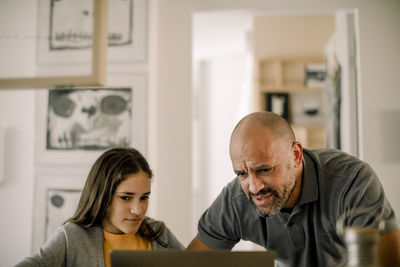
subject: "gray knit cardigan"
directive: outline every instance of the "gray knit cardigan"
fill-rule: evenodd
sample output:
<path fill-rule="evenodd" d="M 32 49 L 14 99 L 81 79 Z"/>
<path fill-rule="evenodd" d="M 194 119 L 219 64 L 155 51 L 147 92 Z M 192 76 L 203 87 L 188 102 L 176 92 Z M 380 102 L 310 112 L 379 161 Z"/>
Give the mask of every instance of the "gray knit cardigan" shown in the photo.
<path fill-rule="evenodd" d="M 103 231 L 100 226 L 87 228 L 84 228 L 74 223 L 67 223 L 56 229 L 55 233 L 40 249 L 40 250 L 31 257 L 26 258 L 15 266 L 21 267 L 30 266 L 47 266 L 51 267 L 62 266 L 94 266 L 105 267 L 104 250 L 104 240 Z M 151 242 L 152 250 L 182 250 L 184 247 L 166 226 L 164 231 L 158 239 Z M 153 229 L 157 229 L 161 223 L 149 218 L 147 218 L 152 225 Z"/>

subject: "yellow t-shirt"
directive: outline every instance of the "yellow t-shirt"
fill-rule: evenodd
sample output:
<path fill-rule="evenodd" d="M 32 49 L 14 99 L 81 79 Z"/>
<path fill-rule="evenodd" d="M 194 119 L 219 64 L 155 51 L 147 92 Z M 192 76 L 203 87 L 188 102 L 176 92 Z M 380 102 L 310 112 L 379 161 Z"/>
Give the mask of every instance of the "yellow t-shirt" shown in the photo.
<path fill-rule="evenodd" d="M 145 239 L 138 234 L 114 234 L 107 232 L 103 230 L 104 238 L 104 254 L 105 258 L 106 266 L 111 266 L 109 252 L 114 249 L 123 249 L 144 250 L 150 250 L 152 249 L 150 241 Z"/>

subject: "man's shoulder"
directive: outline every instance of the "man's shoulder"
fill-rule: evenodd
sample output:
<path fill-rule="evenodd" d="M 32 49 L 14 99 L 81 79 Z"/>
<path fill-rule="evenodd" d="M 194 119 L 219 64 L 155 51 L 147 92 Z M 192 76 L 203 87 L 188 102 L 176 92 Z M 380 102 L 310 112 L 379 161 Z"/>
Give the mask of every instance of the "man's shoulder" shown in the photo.
<path fill-rule="evenodd" d="M 345 177 L 354 176 L 361 168 L 369 166 L 368 164 L 362 161 L 356 157 L 345 152 L 340 150 L 328 148 L 322 148 L 320 149 L 311 149 L 313 150 L 304 149 L 305 158 L 307 162 L 307 155 L 311 159 L 316 166 L 320 173 L 321 172 L 329 175 L 330 174 L 337 176 L 343 176 Z"/>
<path fill-rule="evenodd" d="M 341 150 L 330 148 L 320 148 L 316 149 L 304 149 L 305 154 L 307 154 L 318 160 L 322 162 L 336 161 L 341 162 L 346 162 L 350 161 L 355 162 L 359 162 L 361 163 L 362 161 L 356 157 L 348 153 Z"/>

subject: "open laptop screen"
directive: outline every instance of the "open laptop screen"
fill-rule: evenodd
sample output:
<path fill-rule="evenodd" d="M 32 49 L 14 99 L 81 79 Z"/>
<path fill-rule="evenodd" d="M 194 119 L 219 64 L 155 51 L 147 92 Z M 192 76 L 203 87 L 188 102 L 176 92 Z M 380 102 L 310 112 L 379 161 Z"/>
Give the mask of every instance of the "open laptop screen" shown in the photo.
<path fill-rule="evenodd" d="M 270 251 L 183 251 L 165 250 L 151 251 L 129 250 L 112 250 L 110 254 L 111 267 L 132 267 L 136 266 L 145 267 L 185 266 L 196 267 L 250 267 L 254 266 L 255 267 L 275 267 L 275 253 Z"/>

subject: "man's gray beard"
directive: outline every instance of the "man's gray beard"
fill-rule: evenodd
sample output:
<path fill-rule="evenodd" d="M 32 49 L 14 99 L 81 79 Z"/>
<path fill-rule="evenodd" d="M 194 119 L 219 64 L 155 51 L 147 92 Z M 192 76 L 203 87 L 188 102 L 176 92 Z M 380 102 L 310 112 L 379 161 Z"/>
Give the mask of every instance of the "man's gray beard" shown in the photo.
<path fill-rule="evenodd" d="M 286 184 L 284 189 L 283 192 L 282 197 L 275 189 L 274 191 L 278 194 L 274 194 L 270 196 L 274 198 L 274 199 L 272 204 L 268 206 L 264 207 L 257 206 L 253 201 L 251 198 L 252 203 L 260 214 L 263 216 L 273 216 L 279 213 L 280 211 L 284 206 L 292 194 L 294 190 L 296 184 L 296 180 L 294 178 L 294 182 L 290 182 L 290 184 Z"/>

